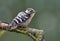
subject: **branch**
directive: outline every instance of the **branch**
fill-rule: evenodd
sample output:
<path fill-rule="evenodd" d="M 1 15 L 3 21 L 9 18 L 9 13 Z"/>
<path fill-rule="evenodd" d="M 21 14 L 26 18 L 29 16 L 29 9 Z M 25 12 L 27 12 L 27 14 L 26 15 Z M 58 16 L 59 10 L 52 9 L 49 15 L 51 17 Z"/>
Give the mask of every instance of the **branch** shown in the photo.
<path fill-rule="evenodd" d="M 22 28 L 19 26 L 17 28 L 13 30 L 9 30 L 9 31 L 18 33 L 22 33 L 27 35 L 34 39 L 36 41 L 44 41 L 44 31 L 42 30 L 40 30 L 28 27 Z M 1 22 L 0 25 L 0 29 L 5 30 L 6 30 L 6 29 L 8 26 L 8 24 L 4 23 Z"/>

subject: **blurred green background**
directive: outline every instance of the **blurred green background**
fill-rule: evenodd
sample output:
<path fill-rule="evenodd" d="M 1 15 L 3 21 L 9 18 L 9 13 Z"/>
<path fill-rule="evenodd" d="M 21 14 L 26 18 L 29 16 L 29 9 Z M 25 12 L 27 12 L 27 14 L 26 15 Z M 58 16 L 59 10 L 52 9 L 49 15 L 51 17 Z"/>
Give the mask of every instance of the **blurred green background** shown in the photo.
<path fill-rule="evenodd" d="M 34 17 L 29 25 L 31 28 L 43 29 L 45 32 L 45 41 L 60 41 L 60 0 L 0 0 L 0 21 L 11 22 L 14 17 L 21 11 L 25 10 L 25 9 L 30 7 L 35 9 L 36 11 L 36 13 Z M 20 34 L 14 32 L 10 32 L 6 31 L 8 32 L 4 33 L 5 34 L 0 37 L 0 41 L 35 41 L 26 35 Z"/>

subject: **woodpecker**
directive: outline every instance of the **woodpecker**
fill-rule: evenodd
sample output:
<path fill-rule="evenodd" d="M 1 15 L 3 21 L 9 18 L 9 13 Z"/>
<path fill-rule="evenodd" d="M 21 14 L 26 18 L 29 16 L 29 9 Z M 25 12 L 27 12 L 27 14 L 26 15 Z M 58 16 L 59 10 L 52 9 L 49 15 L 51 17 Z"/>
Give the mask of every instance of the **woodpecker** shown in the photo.
<path fill-rule="evenodd" d="M 9 25 L 8 29 L 11 30 L 16 29 L 18 25 L 22 25 L 21 24 L 25 26 L 29 26 L 28 25 L 31 21 L 33 17 L 35 14 L 35 10 L 32 8 L 27 8 L 26 10 L 18 13 L 18 14 L 12 21 Z"/>

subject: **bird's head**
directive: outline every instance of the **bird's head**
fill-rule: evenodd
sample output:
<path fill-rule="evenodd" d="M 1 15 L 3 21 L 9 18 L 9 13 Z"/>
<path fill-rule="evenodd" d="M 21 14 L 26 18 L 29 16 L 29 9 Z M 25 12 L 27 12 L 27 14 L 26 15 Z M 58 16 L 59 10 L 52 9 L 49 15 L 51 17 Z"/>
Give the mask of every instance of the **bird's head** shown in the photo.
<path fill-rule="evenodd" d="M 33 8 L 27 8 L 25 12 L 28 14 L 32 14 L 36 12 L 35 11 Z"/>

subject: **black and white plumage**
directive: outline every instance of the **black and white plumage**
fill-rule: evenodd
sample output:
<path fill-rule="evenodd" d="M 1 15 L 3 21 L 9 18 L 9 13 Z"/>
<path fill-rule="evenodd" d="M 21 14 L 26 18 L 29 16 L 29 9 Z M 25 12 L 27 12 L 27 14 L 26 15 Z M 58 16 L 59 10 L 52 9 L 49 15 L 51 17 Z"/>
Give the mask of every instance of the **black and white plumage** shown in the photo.
<path fill-rule="evenodd" d="M 20 24 L 27 26 L 28 26 L 28 25 L 31 21 L 35 13 L 35 10 L 31 8 L 27 8 L 26 11 L 20 12 L 18 14 L 12 21 L 9 25 L 9 29 L 8 27 L 9 31 L 11 28 L 11 30 L 17 28 L 17 25 Z"/>

